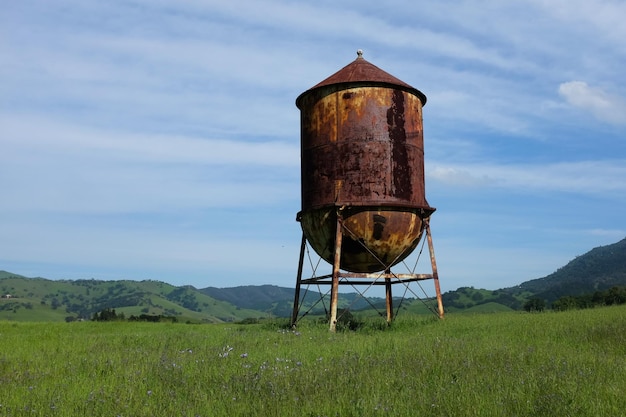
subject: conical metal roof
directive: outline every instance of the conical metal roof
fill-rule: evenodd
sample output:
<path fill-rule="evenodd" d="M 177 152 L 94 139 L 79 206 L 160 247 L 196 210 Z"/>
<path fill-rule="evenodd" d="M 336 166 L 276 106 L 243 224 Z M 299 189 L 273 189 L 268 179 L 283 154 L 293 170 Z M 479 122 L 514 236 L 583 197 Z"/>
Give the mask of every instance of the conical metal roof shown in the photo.
<path fill-rule="evenodd" d="M 332 85 L 344 85 L 348 89 L 350 84 L 356 84 L 365 83 L 375 85 L 385 85 L 402 89 L 410 92 L 419 97 L 424 106 L 426 102 L 426 96 L 420 91 L 381 69 L 364 59 L 362 51 L 358 50 L 356 59 L 349 64 L 303 93 L 295 100 L 298 107 L 301 97 L 319 88 Z"/>

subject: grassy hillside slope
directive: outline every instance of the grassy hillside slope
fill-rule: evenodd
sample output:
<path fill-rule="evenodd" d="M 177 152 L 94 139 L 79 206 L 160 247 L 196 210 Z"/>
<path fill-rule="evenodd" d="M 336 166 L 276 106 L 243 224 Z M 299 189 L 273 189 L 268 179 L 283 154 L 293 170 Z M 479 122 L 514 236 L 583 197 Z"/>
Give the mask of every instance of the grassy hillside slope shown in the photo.
<path fill-rule="evenodd" d="M 577 257 L 553 273 L 545 277 L 525 282 L 516 287 L 508 289 L 511 293 L 518 294 L 524 292 L 532 293 L 534 297 L 538 297 L 551 302 L 563 296 L 576 296 L 597 291 L 606 290 L 615 286 L 626 286 L 626 238 L 616 243 L 595 248 L 583 255 Z"/>
<path fill-rule="evenodd" d="M 226 302 L 215 299 L 198 291 L 190 286 L 178 287 L 158 281 L 138 281 L 58 280 L 49 280 L 41 278 L 27 278 L 5 272 L 0 275 L 0 293 L 4 298 L 0 299 L 0 318 L 8 320 L 26 321 L 34 319 L 54 321 L 67 318 L 80 318 L 89 319 L 93 314 L 106 308 L 116 309 L 119 314 L 123 312 L 126 316 L 144 314 L 172 316 L 184 321 L 188 320 L 213 323 L 234 321 L 250 317 L 258 317 L 263 314 L 255 310 L 243 309 Z"/>

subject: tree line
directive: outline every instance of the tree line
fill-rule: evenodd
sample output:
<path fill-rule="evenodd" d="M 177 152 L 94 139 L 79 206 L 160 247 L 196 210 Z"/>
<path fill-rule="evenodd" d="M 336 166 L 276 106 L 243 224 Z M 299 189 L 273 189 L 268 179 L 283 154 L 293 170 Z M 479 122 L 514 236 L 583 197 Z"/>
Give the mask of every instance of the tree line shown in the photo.
<path fill-rule="evenodd" d="M 126 318 L 123 312 L 117 315 L 116 309 L 106 308 L 93 314 L 92 321 L 133 321 L 154 322 L 169 321 L 174 323 L 178 321 L 177 317 L 160 315 L 141 314 L 138 316 L 132 315 Z"/>
<path fill-rule="evenodd" d="M 558 311 L 562 311 L 574 309 L 582 309 L 603 306 L 626 304 L 626 287 L 614 286 L 607 290 L 576 296 L 564 296 L 552 302 L 552 309 Z"/>
<path fill-rule="evenodd" d="M 606 306 L 626 304 L 626 287 L 614 286 L 607 290 L 584 294 L 576 296 L 563 296 L 552 302 L 551 306 L 553 311 L 563 311 L 575 309 L 582 309 Z M 540 297 L 533 297 L 524 303 L 523 310 L 530 312 L 542 312 L 546 307 L 546 303 L 544 299 Z"/>

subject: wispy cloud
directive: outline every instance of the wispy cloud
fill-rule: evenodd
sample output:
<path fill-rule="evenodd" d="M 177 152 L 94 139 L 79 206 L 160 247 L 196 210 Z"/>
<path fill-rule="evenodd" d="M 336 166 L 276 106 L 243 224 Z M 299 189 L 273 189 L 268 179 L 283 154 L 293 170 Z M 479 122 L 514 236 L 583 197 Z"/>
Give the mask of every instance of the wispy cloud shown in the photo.
<path fill-rule="evenodd" d="M 591 1 L 583 0 L 531 0 L 530 2 L 537 5 L 559 19 L 566 22 L 587 27 L 592 32 L 599 36 L 604 40 L 609 40 L 615 45 L 619 47 L 622 53 L 626 51 L 624 39 L 626 39 L 626 29 L 622 23 L 623 18 L 626 14 L 626 5 L 622 2 L 610 0 L 595 0 Z"/>
<path fill-rule="evenodd" d="M 158 211 L 199 206 L 208 207 L 274 204 L 292 198 L 287 190 L 294 192 L 297 188 L 293 177 L 285 177 L 285 171 L 297 171 L 299 164 L 299 149 L 297 145 L 274 141 L 245 142 L 223 139 L 163 135 L 135 134 L 81 127 L 40 119 L 2 118 L 4 162 L 0 174 L 8 180 L 3 190 L 5 198 L 13 202 L 9 210 L 125 212 L 130 211 Z"/>
<path fill-rule="evenodd" d="M 252 165 L 284 167 L 299 167 L 299 146 L 297 142 L 289 143 L 282 141 L 241 141 L 208 137 L 198 137 L 175 135 L 129 133 L 113 129 L 105 130 L 57 122 L 52 120 L 15 117 L 0 119 L 3 129 L 5 143 L 17 148 L 35 147 L 40 151 L 62 152 L 67 155 L 90 155 L 101 159 L 106 153 L 111 159 L 130 160 L 137 162 L 191 163 L 219 165 Z"/>
<path fill-rule="evenodd" d="M 626 179 L 626 160 L 604 160 L 600 161 L 590 161 L 568 162 L 541 164 L 508 164 L 504 165 L 488 164 L 448 164 L 432 163 L 426 172 L 427 178 L 450 186 L 463 187 L 486 188 L 490 187 L 513 190 L 529 193 L 542 191 L 569 192 L 584 195 L 613 195 L 616 200 L 621 200 L 626 193 L 626 182 L 619 179 Z"/>
<path fill-rule="evenodd" d="M 626 229 L 591 229 L 586 232 L 594 236 L 607 237 L 616 241 L 623 239 L 626 234 Z"/>
<path fill-rule="evenodd" d="M 620 97 L 610 94 L 599 88 L 589 86 L 586 82 L 580 81 L 571 81 L 563 83 L 559 86 L 559 94 L 571 105 L 591 113 L 598 119 L 617 124 L 626 124 L 626 100 Z"/>

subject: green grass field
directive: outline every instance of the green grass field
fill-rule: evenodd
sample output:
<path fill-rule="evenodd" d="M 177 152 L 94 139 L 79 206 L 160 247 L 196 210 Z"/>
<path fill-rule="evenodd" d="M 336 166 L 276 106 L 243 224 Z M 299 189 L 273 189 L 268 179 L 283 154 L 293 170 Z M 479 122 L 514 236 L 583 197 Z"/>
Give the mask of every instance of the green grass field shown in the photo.
<path fill-rule="evenodd" d="M 304 321 L 295 332 L 282 327 L 286 322 L 269 322 L 251 325 L 139 323 L 117 322 L 44 323 L 0 322 L 0 416 L 466 416 L 626 416 L 626 306 L 554 313 L 449 314 L 444 320 L 413 316 L 400 317 L 389 330 L 373 320 L 357 331 L 330 333 L 325 325 Z"/>

